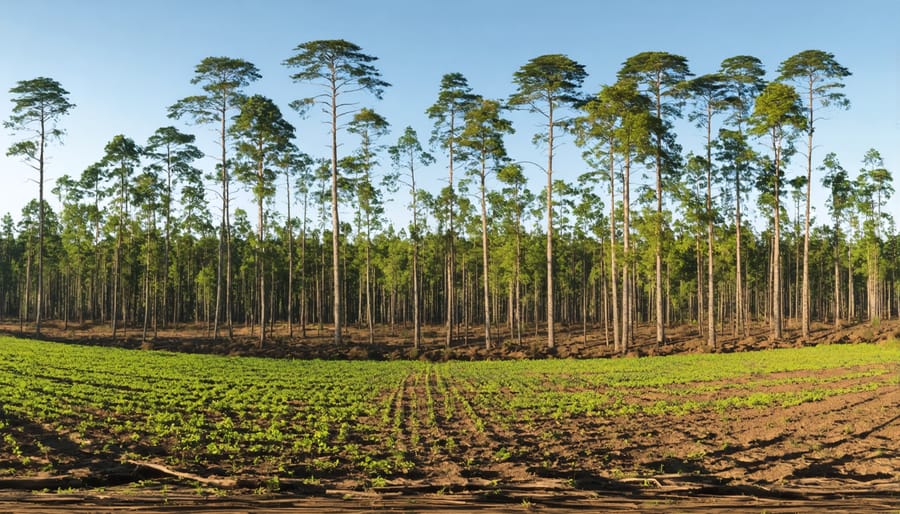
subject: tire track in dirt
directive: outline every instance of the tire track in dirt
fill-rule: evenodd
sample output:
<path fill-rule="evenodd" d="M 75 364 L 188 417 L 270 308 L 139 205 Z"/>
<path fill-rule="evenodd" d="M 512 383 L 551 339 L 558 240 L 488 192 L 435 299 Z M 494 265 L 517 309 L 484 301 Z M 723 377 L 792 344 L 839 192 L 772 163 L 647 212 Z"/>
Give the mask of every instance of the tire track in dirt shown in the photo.
<path fill-rule="evenodd" d="M 899 440 L 896 415 L 891 407 L 900 403 L 896 386 L 883 381 L 883 375 L 856 377 L 830 384 L 835 387 L 847 387 L 874 383 L 878 389 L 845 393 L 791 407 L 735 408 L 718 411 L 705 410 L 680 416 L 667 416 L 643 414 L 610 418 L 579 417 L 557 421 L 549 418 L 532 420 L 527 428 L 513 426 L 507 430 L 488 422 L 489 437 L 497 448 L 507 444 L 529 449 L 521 460 L 527 472 L 549 477 L 602 476 L 621 479 L 677 474 L 709 477 L 712 483 L 776 484 L 819 476 L 825 478 L 836 476 L 860 482 L 890 478 L 900 467 L 895 441 Z M 798 382 L 792 385 L 794 391 L 803 391 L 808 383 Z M 860 425 L 851 432 L 847 423 Z M 873 450 L 872 440 L 880 441 Z"/>
<path fill-rule="evenodd" d="M 698 464 L 702 461 L 704 470 L 730 480 L 760 484 L 778 483 L 798 477 L 813 475 L 824 476 L 841 474 L 836 465 L 870 460 L 858 454 L 871 448 L 871 437 L 852 437 L 850 432 L 842 433 L 849 419 L 872 428 L 874 434 L 883 429 L 896 436 L 895 415 L 884 407 L 899 399 L 895 388 L 884 386 L 876 390 L 840 395 L 822 401 L 805 403 L 798 406 L 767 409 L 742 409 L 721 414 L 705 413 L 691 418 L 682 432 L 668 431 L 663 444 L 676 450 L 671 453 L 696 457 Z M 877 467 L 881 472 L 857 478 L 884 478 L 885 470 L 900 469 L 895 450 L 892 458 L 887 454 Z M 843 455 L 829 467 L 823 464 L 832 455 Z"/>

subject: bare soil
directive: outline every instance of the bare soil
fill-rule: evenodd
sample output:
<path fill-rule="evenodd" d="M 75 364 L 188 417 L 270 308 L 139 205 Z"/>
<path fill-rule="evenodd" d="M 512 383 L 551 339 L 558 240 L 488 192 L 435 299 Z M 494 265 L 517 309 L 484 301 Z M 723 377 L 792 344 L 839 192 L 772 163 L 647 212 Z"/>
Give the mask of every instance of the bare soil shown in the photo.
<path fill-rule="evenodd" d="M 460 445 L 453 451 L 414 450 L 409 431 L 396 442 L 413 456 L 416 472 L 380 483 L 339 475 L 323 478 L 315 484 L 284 480 L 278 492 L 266 492 L 248 485 L 229 490 L 207 487 L 146 467 L 104 459 L 103 455 L 85 453 L 77 442 L 32 426 L 33 444 L 49 448 L 57 455 L 53 475 L 29 474 L 0 479 L 0 512 L 366 512 L 376 510 L 406 512 L 536 512 L 581 509 L 597 512 L 897 512 L 900 508 L 900 393 L 894 384 L 843 394 L 797 406 L 698 412 L 677 416 L 639 414 L 612 418 L 537 419 L 525 426 L 486 423 L 484 433 L 474 429 L 474 420 L 461 412 L 431 428 L 421 419 L 422 440 L 454 439 Z M 406 329 L 379 332 L 375 345 L 366 344 L 365 331 L 351 327 L 348 342 L 336 349 L 329 333 L 308 329 L 308 338 L 288 338 L 280 325 L 271 341 L 260 350 L 246 329 L 237 330 L 233 341 L 208 338 L 203 327 L 179 327 L 159 332 L 157 339 L 142 343 L 133 330 L 114 342 L 104 327 L 64 327 L 51 322 L 44 331 L 44 338 L 87 344 L 193 352 L 294 358 L 385 359 L 414 357 L 433 360 L 544 357 L 603 357 L 613 355 L 602 329 L 588 330 L 586 341 L 581 327 L 563 327 L 556 351 L 543 350 L 541 334 L 529 336 L 520 346 L 507 338 L 499 349 L 485 351 L 474 334 L 446 350 L 441 327 L 426 328 L 427 342 L 419 353 L 408 348 Z M 884 321 L 877 327 L 815 325 L 810 341 L 799 341 L 798 331 L 789 327 L 785 341 L 770 342 L 764 326 L 754 326 L 747 338 L 721 334 L 719 351 L 737 351 L 799 345 L 883 340 L 900 336 L 900 322 Z M 633 354 L 644 355 L 707 351 L 694 326 L 674 327 L 668 333 L 671 341 L 657 349 L 651 327 L 640 327 Z M 409 381 L 397 409 L 424 414 L 425 383 Z M 861 367 L 833 387 L 847 388 L 880 380 Z M 765 386 L 767 391 L 790 392 L 802 389 L 802 382 L 787 380 Z M 655 403 L 654 392 L 637 390 L 641 402 Z M 0 470 L 13 466 L 13 457 L 0 454 Z M 781 373 L 782 378 L 801 378 L 822 372 Z M 19 325 L 5 324 L 0 330 L 17 334 Z M 431 388 L 436 406 L 443 402 L 435 386 Z M 499 459 L 500 450 L 511 450 Z"/>
<path fill-rule="evenodd" d="M 546 327 L 526 326 L 519 342 L 504 325 L 493 332 L 497 341 L 491 350 L 484 348 L 483 326 L 458 327 L 450 348 L 445 345 L 446 328 L 442 326 L 422 327 L 423 341 L 420 350 L 412 349 L 412 327 L 399 324 L 394 327 L 376 326 L 373 343 L 368 343 L 368 332 L 361 326 L 345 326 L 341 346 L 334 345 L 333 327 L 308 325 L 304 336 L 295 324 L 293 337 L 289 336 L 287 324 L 279 323 L 272 329 L 263 347 L 258 347 L 258 327 L 235 326 L 231 339 L 224 329 L 216 339 L 205 324 L 179 324 L 148 331 L 146 338 L 142 338 L 142 329 L 134 327 L 119 327 L 117 337 L 112 338 L 110 325 L 68 323 L 52 320 L 43 322 L 41 339 L 82 344 L 137 349 L 151 349 L 190 353 L 301 359 L 340 359 L 361 360 L 427 359 L 432 361 L 540 358 L 602 358 L 615 356 L 611 333 L 601 325 L 558 325 L 556 332 L 556 348 L 546 348 Z M 812 323 L 809 339 L 802 340 L 798 322 L 788 319 L 782 340 L 772 341 L 766 324 L 756 323 L 749 325 L 746 335 L 736 335 L 730 326 L 717 329 L 718 348 L 713 351 L 730 352 L 854 342 L 875 342 L 900 338 L 900 320 L 883 320 L 874 325 L 867 323 L 844 323 L 837 329 L 833 323 Z M 655 340 L 655 326 L 640 323 L 635 330 L 635 340 L 628 352 L 629 356 L 667 355 L 710 351 L 697 325 L 681 325 L 667 328 L 665 343 L 657 347 Z M 33 323 L 22 325 L 16 321 L 0 320 L 0 334 L 35 338 Z"/>

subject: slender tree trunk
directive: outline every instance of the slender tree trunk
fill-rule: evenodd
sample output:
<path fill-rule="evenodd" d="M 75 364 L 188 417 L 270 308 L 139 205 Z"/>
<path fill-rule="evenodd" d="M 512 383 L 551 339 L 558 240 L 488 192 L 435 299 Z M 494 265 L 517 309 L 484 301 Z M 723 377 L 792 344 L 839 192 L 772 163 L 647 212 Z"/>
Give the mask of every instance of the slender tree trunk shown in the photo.
<path fill-rule="evenodd" d="M 809 340 L 810 330 L 810 309 L 809 286 L 809 251 L 810 229 L 811 174 L 811 145 L 810 148 L 810 154 L 809 169 L 807 173 L 807 183 L 804 226 L 803 260 L 802 267 L 801 304 L 801 338 L 805 341 Z M 812 143 L 812 135 L 810 132 L 810 146 Z"/>
<path fill-rule="evenodd" d="M 775 155 L 774 214 L 773 263 L 772 261 L 773 275 L 773 292 L 772 296 L 773 316 L 773 325 L 772 336 L 777 341 L 782 339 L 782 326 L 783 326 L 781 270 L 780 241 L 780 193 L 779 189 L 780 183 L 781 148 L 780 143 L 774 143 Z"/>
<path fill-rule="evenodd" d="M 486 164 L 483 159 L 481 164 L 480 185 L 481 220 L 482 236 L 483 283 L 484 318 L 485 330 L 485 349 L 492 349 L 491 332 L 491 319 L 490 306 L 489 283 L 488 239 L 487 224 L 487 217 L 485 193 L 485 186 Z"/>
<path fill-rule="evenodd" d="M 222 285 L 223 278 L 224 256 L 225 228 L 223 214 L 223 219 L 220 225 L 217 261 L 216 296 L 215 301 L 213 327 L 213 335 L 214 339 L 218 339 L 219 335 L 220 321 L 220 314 L 222 310 L 222 299 L 224 291 Z M 223 204 L 223 213 L 224 211 L 224 202 Z"/>
<path fill-rule="evenodd" d="M 289 172 L 286 170 L 285 174 L 286 178 L 286 187 L 287 201 L 286 212 L 287 218 L 286 223 L 286 227 L 288 262 L 288 280 L 287 303 L 288 332 L 289 338 L 293 338 L 294 330 L 294 316 L 293 312 L 294 292 L 293 280 L 294 266 L 294 243 L 291 213 L 291 185 Z"/>
<path fill-rule="evenodd" d="M 117 238 L 113 272 L 113 285 L 111 313 L 112 333 L 112 338 L 115 339 L 117 335 L 118 309 L 119 283 L 118 279 L 120 272 L 120 234 Z"/>
<path fill-rule="evenodd" d="M 656 324 L 656 345 L 658 349 L 665 341 L 665 326 L 663 318 L 663 305 L 664 299 L 662 285 L 662 163 L 662 148 L 661 134 L 656 133 L 656 218 L 655 225 L 656 229 L 655 240 L 655 278 L 656 306 L 655 310 Z M 660 89 L 660 78 L 657 74 L 656 103 L 657 119 L 663 120 Z"/>
<path fill-rule="evenodd" d="M 707 282 L 708 290 L 707 294 L 708 298 L 708 333 L 707 344 L 712 350 L 717 348 L 715 320 L 715 300 L 714 264 L 713 260 L 714 256 L 714 232 L 712 210 L 712 172 L 711 149 L 712 145 L 711 134 L 712 108 L 708 104 L 707 111 L 707 176 L 706 203 L 708 252 L 707 259 L 707 265 L 708 277 Z"/>
<path fill-rule="evenodd" d="M 150 312 L 151 284 L 150 278 L 151 270 L 151 253 L 150 249 L 151 241 L 151 231 L 148 225 L 147 236 L 147 248 L 145 254 L 145 269 L 144 292 L 144 307 L 142 333 L 141 339 L 142 343 L 146 342 Z"/>
<path fill-rule="evenodd" d="M 371 261 L 371 206 L 367 204 L 365 210 L 366 238 L 365 257 L 365 275 L 366 315 L 369 345 L 374 345 L 374 327 L 372 298 L 372 285 L 371 272 L 372 268 Z M 368 149 L 368 136 L 366 136 L 365 141 L 366 148 L 365 152 L 367 161 L 366 164 L 366 179 L 367 183 L 371 183 L 370 170 L 372 166 L 368 159 L 370 153 Z"/>
<path fill-rule="evenodd" d="M 419 236 L 417 200 L 417 193 L 413 159 L 410 157 L 409 165 L 412 202 L 413 228 L 413 265 L 412 269 L 413 291 L 413 345 L 417 351 L 421 345 L 421 321 L 419 283 L 419 267 L 418 263 L 419 241 Z"/>
<path fill-rule="evenodd" d="M 417 241 L 413 241 L 413 267 L 412 271 L 413 291 L 413 343 L 415 349 L 419 349 L 421 344 L 421 319 L 419 293 L 418 260 L 418 256 L 419 250 Z"/>
<path fill-rule="evenodd" d="M 38 250 L 37 291 L 35 315 L 35 332 L 37 336 L 41 336 L 41 331 L 43 304 L 43 266 L 44 244 L 45 220 L 44 193 L 45 137 L 45 121 L 42 115 L 40 122 L 39 151 L 39 160 L 38 164 L 39 170 L 39 233 Z"/>
<path fill-rule="evenodd" d="M 808 118 L 808 137 L 806 198 L 805 211 L 803 257 L 801 303 L 801 325 L 802 339 L 805 341 L 809 339 L 810 332 L 809 263 L 810 217 L 811 188 L 814 112 L 813 97 L 814 85 L 812 75 L 809 79 Z"/>
<path fill-rule="evenodd" d="M 447 256 L 446 285 L 446 312 L 447 320 L 445 345 L 448 349 L 453 341 L 455 298 L 455 259 L 454 205 L 455 201 L 454 186 L 454 155 L 455 121 L 455 112 L 451 111 L 450 116 L 449 137 L 448 142 L 449 168 L 448 230 L 448 239 L 449 251 Z"/>
<path fill-rule="evenodd" d="M 223 103 L 219 111 L 220 117 L 221 172 L 222 190 L 222 215 L 220 227 L 220 235 L 218 248 L 216 294 L 216 300 L 213 331 L 215 340 L 219 337 L 222 309 L 223 307 L 230 312 L 229 301 L 226 297 L 230 298 L 230 251 L 225 251 L 228 244 L 228 182 L 226 154 L 227 150 L 226 141 L 227 101 L 223 95 Z M 227 264 L 228 285 L 223 288 L 223 270 L 226 264 L 226 253 L 228 253 Z"/>
<path fill-rule="evenodd" d="M 834 284 L 833 292 L 834 326 L 835 330 L 840 328 L 841 305 L 840 292 L 840 265 L 839 261 L 840 257 L 839 252 L 839 231 L 837 224 L 835 224 L 835 238 L 833 252 Z"/>
<path fill-rule="evenodd" d="M 619 326 L 620 320 L 617 278 L 616 245 L 615 197 L 615 166 L 614 151 L 615 145 L 613 140 L 610 140 L 609 161 L 610 201 L 610 279 L 612 298 L 612 317 L 614 349 L 617 352 L 622 352 Z"/>
<path fill-rule="evenodd" d="M 166 191 L 165 214 L 164 252 L 163 259 L 163 275 L 162 294 L 163 326 L 166 327 L 168 323 L 168 313 L 170 309 L 169 302 L 169 274 L 171 215 L 172 189 L 172 166 L 171 147 L 167 145 L 166 152 Z"/>
<path fill-rule="evenodd" d="M 632 336 L 631 329 L 631 321 L 633 306 L 633 292 L 630 286 L 629 275 L 629 264 L 631 259 L 630 238 L 630 148 L 626 148 L 623 181 L 623 254 L 625 258 L 622 268 L 622 324 L 621 341 L 619 349 L 620 353 L 624 354 L 628 351 Z"/>
<path fill-rule="evenodd" d="M 747 331 L 745 313 L 743 280 L 742 265 L 742 230 L 741 207 L 741 179 L 740 166 L 735 166 L 736 208 L 735 216 L 736 244 L 736 266 L 735 283 L 736 287 L 735 294 L 735 310 L 736 332 L 739 337 L 746 337 Z"/>
<path fill-rule="evenodd" d="M 553 277 L 553 214 L 552 189 L 554 130 L 553 101 L 549 101 L 548 112 L 549 117 L 548 132 L 548 152 L 547 185 L 546 195 L 547 199 L 547 234 L 546 249 L 547 271 L 547 315 L 548 337 L 548 348 L 554 348 L 555 344 L 554 327 L 554 300 Z"/>
<path fill-rule="evenodd" d="M 258 220 L 258 238 L 257 261 L 259 308 L 259 320 L 260 330 L 258 343 L 258 347 L 262 348 L 265 342 L 266 330 L 266 305 L 265 272 L 264 260 L 265 254 L 264 242 L 265 234 L 263 199 L 264 173 L 264 164 L 261 159 L 258 164 L 257 174 L 259 182 L 258 185 L 260 190 L 257 194 Z M 260 140 L 257 151 L 262 153 L 262 143 Z"/>
<path fill-rule="evenodd" d="M 587 300 L 588 296 L 587 292 L 588 264 L 588 260 L 586 254 L 583 257 L 582 284 L 582 297 L 581 306 L 582 330 L 583 344 L 587 347 L 587 335 L 588 313 L 588 305 Z"/>
<path fill-rule="evenodd" d="M 307 310 L 307 299 L 308 293 L 307 288 L 306 265 L 306 229 L 307 219 L 308 193 L 304 189 L 303 206 L 303 215 L 301 231 L 300 270 L 301 275 L 300 280 L 300 318 L 301 338 L 306 338 Z"/>
<path fill-rule="evenodd" d="M 325 257 L 324 241 L 322 241 L 321 248 L 319 248 L 319 268 L 316 280 L 316 307 L 317 329 L 317 336 L 321 335 L 323 329 L 324 317 L 324 295 L 323 290 L 325 286 L 325 265 L 324 261 Z"/>
<path fill-rule="evenodd" d="M 702 271 L 702 260 L 701 239 L 699 232 L 695 237 L 695 246 L 697 285 L 697 322 L 698 334 L 701 339 L 704 335 L 704 325 L 703 321 L 705 308 L 704 289 L 704 279 Z"/>
<path fill-rule="evenodd" d="M 853 264 L 852 259 L 852 247 L 848 244 L 847 252 L 848 256 L 848 310 L 848 319 L 855 321 L 856 319 L 856 309 L 854 289 Z"/>
<path fill-rule="evenodd" d="M 521 301 L 522 299 L 521 288 L 521 209 L 519 203 L 518 184 L 515 189 L 516 221 L 516 259 L 514 268 L 515 290 L 515 301 L 514 312 L 516 336 L 517 345 L 522 346 L 522 312 Z"/>
<path fill-rule="evenodd" d="M 370 345 L 374 344 L 374 331 L 373 308 L 371 296 L 372 296 L 371 261 L 371 242 L 369 214 L 367 210 L 366 217 L 366 233 L 365 264 L 366 312 L 368 339 Z"/>
<path fill-rule="evenodd" d="M 24 304 L 20 312 L 20 332 L 24 334 L 24 323 L 28 321 L 30 308 L 31 280 L 31 275 L 33 264 L 32 259 L 33 248 L 32 250 L 31 234 L 29 231 L 29 243 L 26 249 L 27 258 L 26 259 L 26 272 L 25 281 L 23 289 Z"/>
<path fill-rule="evenodd" d="M 469 315 L 471 303 L 469 300 L 468 273 L 466 258 L 466 254 L 463 252 L 461 265 L 462 269 L 461 277 L 462 287 L 462 298 L 463 332 L 463 341 L 465 346 L 468 346 L 469 324 Z"/>
<path fill-rule="evenodd" d="M 795 257 L 794 283 L 789 296 L 789 312 L 788 319 L 799 321 L 800 304 L 801 274 L 802 246 L 799 239 L 800 229 L 800 199 L 798 195 L 795 201 L 795 225 L 794 234 L 798 236 L 797 247 Z"/>
<path fill-rule="evenodd" d="M 124 168 L 126 164 L 122 163 L 121 177 L 120 182 L 120 209 L 118 215 L 115 255 L 114 273 L 113 280 L 112 319 L 112 336 L 115 340 L 117 333 L 117 326 L 118 306 L 122 303 L 123 325 L 125 321 L 124 294 L 121 303 L 119 300 L 120 293 L 121 271 L 121 258 L 122 236 L 124 219 L 127 215 L 126 199 L 125 195 L 126 188 Z"/>
<path fill-rule="evenodd" d="M 342 306 L 341 281 L 339 245 L 340 238 L 338 179 L 337 132 L 338 128 L 337 79 L 334 68 L 332 69 L 331 82 L 331 136 L 332 164 L 331 189 L 332 237 L 333 285 L 334 339 L 335 345 L 342 345 Z"/>

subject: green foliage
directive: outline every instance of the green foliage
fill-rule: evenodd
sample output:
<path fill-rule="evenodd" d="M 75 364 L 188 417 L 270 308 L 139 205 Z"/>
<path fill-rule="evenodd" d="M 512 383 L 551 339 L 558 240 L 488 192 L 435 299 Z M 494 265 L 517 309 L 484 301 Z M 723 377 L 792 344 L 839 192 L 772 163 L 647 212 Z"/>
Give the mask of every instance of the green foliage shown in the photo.
<path fill-rule="evenodd" d="M 434 123 L 431 139 L 432 144 L 448 150 L 454 146 L 463 126 L 463 120 L 465 113 L 477 104 L 477 95 L 473 94 L 466 78 L 460 73 L 448 73 L 442 77 L 440 88 L 436 102 L 427 109 L 426 113 Z"/>
<path fill-rule="evenodd" d="M 726 92 L 726 101 L 731 111 L 728 121 L 740 131 L 743 124 L 749 116 L 755 99 L 765 86 L 765 72 L 761 61 L 757 57 L 741 55 L 724 59 L 721 64 L 719 73 L 722 78 Z"/>
<path fill-rule="evenodd" d="M 757 98 L 750 121 L 750 133 L 761 137 L 773 132 L 773 137 L 782 138 L 785 133 L 791 129 L 802 130 L 808 125 L 803 113 L 799 95 L 793 87 L 777 82 L 773 82 L 768 85 Z"/>
<path fill-rule="evenodd" d="M 40 144 L 30 139 L 13 144 L 6 155 L 22 155 L 28 160 L 42 159 L 43 151 L 42 145 L 49 141 L 60 139 L 64 132 L 56 127 L 56 122 L 76 106 L 68 100 L 69 93 L 54 78 L 40 77 L 34 79 L 20 81 L 8 91 L 15 97 L 11 100 L 14 105 L 9 120 L 3 123 L 3 127 L 18 133 L 24 132 L 38 136 Z"/>
<path fill-rule="evenodd" d="M 180 100 L 169 107 L 169 118 L 179 118 L 190 116 L 197 124 L 225 123 L 226 112 L 238 107 L 243 101 L 244 97 L 240 90 L 262 77 L 256 66 L 246 60 L 224 57 L 206 57 L 195 68 L 195 74 L 190 84 L 200 85 L 206 94 L 190 96 Z"/>
<path fill-rule="evenodd" d="M 841 80 L 851 75 L 850 71 L 838 63 L 832 53 L 819 50 L 805 50 L 786 59 L 779 67 L 779 81 L 791 81 L 797 84 L 809 97 L 807 101 L 818 104 L 822 107 L 835 106 L 845 109 L 849 107 L 849 101 L 844 94 L 840 91 L 844 86 Z M 806 106 L 812 116 L 814 105 L 810 104 Z M 808 130 L 812 131 L 812 119 L 810 119 Z"/>
<path fill-rule="evenodd" d="M 251 468 L 272 470 L 264 487 L 271 492 L 281 487 L 278 477 L 318 475 L 322 473 L 359 473 L 373 479 L 407 474 L 414 468 L 422 450 L 453 455 L 458 449 L 454 427 L 462 425 L 473 438 L 543 419 L 612 418 L 637 414 L 668 417 L 699 411 L 724 412 L 797 405 L 849 393 L 897 386 L 896 368 L 900 363 L 900 348 L 897 344 L 820 346 L 801 349 L 725 354 L 704 354 L 617 360 L 568 360 L 432 363 L 405 361 L 293 361 L 134 351 L 0 338 L 0 392 L 5 420 L 27 419 L 61 433 L 76 434 L 84 450 L 110 458 L 161 458 L 176 466 L 226 464 L 235 476 Z M 24 446 L 19 425 L 7 421 L 0 447 L 26 466 L 43 450 Z M 490 447 L 490 457 L 499 463 L 520 455 L 514 449 L 499 443 Z M 425 390 L 425 397 L 410 396 L 412 390 Z M 808 373 L 817 370 L 836 370 L 832 373 Z"/>
<path fill-rule="evenodd" d="M 514 73 L 513 81 L 518 90 L 508 99 L 511 106 L 527 105 L 533 111 L 548 117 L 552 117 L 552 110 L 560 105 L 580 103 L 581 99 L 579 89 L 587 75 L 584 66 L 564 55 L 558 54 L 536 56 Z"/>
<path fill-rule="evenodd" d="M 294 135 L 294 127 L 283 118 L 280 110 L 273 101 L 260 95 L 253 95 L 245 100 L 240 107 L 240 112 L 230 130 L 237 141 L 237 157 L 244 160 L 235 169 L 238 179 L 249 185 L 255 198 L 259 201 L 272 197 L 275 191 L 276 170 L 280 156 L 289 149 Z"/>
<path fill-rule="evenodd" d="M 350 92 L 358 88 L 365 89 L 380 99 L 384 89 L 391 85 L 380 79 L 380 73 L 371 63 L 378 58 L 363 53 L 361 47 L 345 40 L 315 40 L 298 45 L 294 50 L 295 54 L 283 62 L 284 66 L 300 69 L 291 77 L 297 82 L 305 83 L 322 81 L 331 82 L 336 76 L 338 80 L 333 84 L 339 93 Z M 293 102 L 292 107 L 302 112 L 311 104 L 323 102 L 330 106 L 330 98 L 321 97 L 309 97 Z"/>

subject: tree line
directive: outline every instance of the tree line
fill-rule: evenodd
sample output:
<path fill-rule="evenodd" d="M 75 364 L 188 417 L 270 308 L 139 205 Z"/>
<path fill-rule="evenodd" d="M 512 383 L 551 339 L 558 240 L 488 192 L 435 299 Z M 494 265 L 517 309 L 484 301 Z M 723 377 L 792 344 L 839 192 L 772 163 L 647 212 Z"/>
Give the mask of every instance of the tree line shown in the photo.
<path fill-rule="evenodd" d="M 780 63 L 776 80 L 766 82 L 763 62 L 752 56 L 727 57 L 717 71 L 695 77 L 684 56 L 646 51 L 626 59 L 613 82 L 592 95 L 583 91 L 585 67 L 561 53 L 535 57 L 514 72 L 510 97 L 496 100 L 475 93 L 462 73 L 447 73 L 437 86 L 436 100 L 424 113 L 434 126 L 426 144 L 411 126 L 392 139 L 389 122 L 370 105 L 388 88 L 371 56 L 344 39 L 299 44 L 284 64 L 311 95 L 294 100 L 289 107 L 304 116 L 321 116 L 329 128 L 331 155 L 313 157 L 298 148 L 296 130 L 272 99 L 244 92 L 261 74 L 250 61 L 225 57 L 206 57 L 194 69 L 195 93 L 168 106 L 169 117 L 216 130 L 218 143 L 214 169 L 200 170 L 195 136 L 172 126 L 161 127 L 144 143 L 119 134 L 104 147 L 102 157 L 77 176 L 62 175 L 51 189 L 62 207 L 55 213 L 45 199 L 46 151 L 65 135 L 60 126 L 74 106 L 61 83 L 46 77 L 20 81 L 11 90 L 13 109 L 4 126 L 22 138 L 7 149 L 37 172 L 38 194 L 15 221 L 9 213 L 0 221 L 0 315 L 41 330 L 42 319 L 109 324 L 112 336 L 137 328 L 143 340 L 174 324 L 205 323 L 212 338 L 233 337 L 235 324 L 249 327 L 261 347 L 277 323 L 286 323 L 290 338 L 330 329 L 340 345 L 345 324 L 364 326 L 372 343 L 376 326 L 412 326 L 412 346 L 421 345 L 423 324 L 443 326 L 446 345 L 470 339 L 470 327 L 479 327 L 485 347 L 522 339 L 524 334 L 545 334 L 552 349 L 557 324 L 602 330 L 619 352 L 629 351 L 638 322 L 655 325 L 657 346 L 666 342 L 666 327 L 692 322 L 711 348 L 717 348 L 717 334 L 746 335 L 750 321 L 766 321 L 775 340 L 783 337 L 784 318 L 796 319 L 806 339 L 812 321 L 878 320 L 900 314 L 898 238 L 894 221 L 883 209 L 893 192 L 893 179 L 875 148 L 862 155 L 859 173 L 847 171 L 833 152 L 814 158 L 816 125 L 825 111 L 849 108 L 842 81 L 851 74 L 828 52 L 807 49 Z M 542 122 L 534 138 L 545 151 L 546 163 L 525 162 L 508 153 L 503 139 L 516 130 L 507 113 L 519 108 Z M 554 177 L 554 159 L 561 137 L 574 140 L 589 171 L 569 181 Z M 828 190 L 828 223 L 813 226 L 810 205 L 813 180 Z M 432 192 L 417 186 L 423 167 L 446 162 L 447 187 Z M 680 117 L 693 123 L 704 144 L 685 152 L 673 128 Z M 389 195 L 408 206 L 411 222 L 400 226 L 385 214 Z M 524 167 L 538 167 L 548 178 L 542 191 L 529 190 Z M 253 193 L 253 209 L 232 206 L 232 194 L 239 184 Z M 746 219 L 744 204 L 754 194 L 762 219 Z M 803 157 L 803 173 L 788 178 L 785 167 L 795 156 Z M 351 219 L 340 219 L 340 206 L 350 207 Z M 637 180 L 641 172 L 652 175 L 650 185 Z"/>

